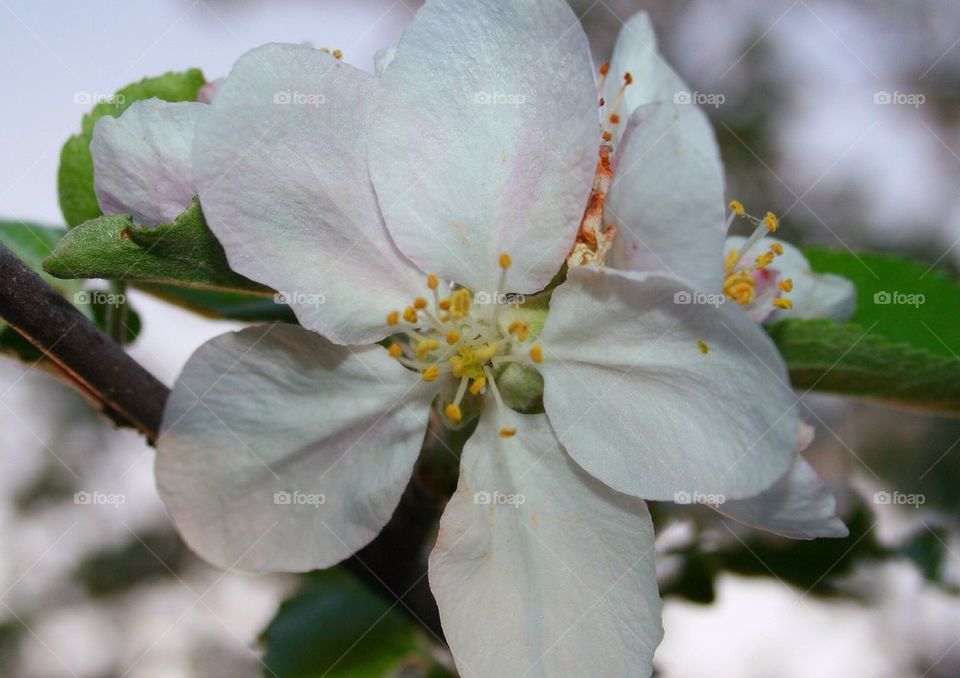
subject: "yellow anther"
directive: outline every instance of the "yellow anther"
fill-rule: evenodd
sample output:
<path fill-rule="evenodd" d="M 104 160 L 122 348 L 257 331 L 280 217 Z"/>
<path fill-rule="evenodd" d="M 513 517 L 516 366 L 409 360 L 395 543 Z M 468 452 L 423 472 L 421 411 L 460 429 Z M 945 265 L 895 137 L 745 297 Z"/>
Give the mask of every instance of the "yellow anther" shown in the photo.
<path fill-rule="evenodd" d="M 521 342 L 525 342 L 530 327 L 525 322 L 517 320 L 511 323 L 508 328 L 508 333 L 516 336 Z"/>
<path fill-rule="evenodd" d="M 736 265 L 740 257 L 738 249 L 732 249 L 727 252 L 724 262 L 724 271 L 731 271 Z"/>
<path fill-rule="evenodd" d="M 481 362 L 485 362 L 491 359 L 497 352 L 499 348 L 499 342 L 493 342 L 475 350 L 474 355 L 477 360 Z"/>
<path fill-rule="evenodd" d="M 542 355 L 542 347 L 538 344 L 532 347 L 529 351 L 530 358 L 536 363 L 541 363 L 543 358 Z"/>
<path fill-rule="evenodd" d="M 422 310 L 428 307 L 428 302 L 426 298 L 422 297 L 419 297 L 414 300 L 414 307 L 418 310 Z"/>
<path fill-rule="evenodd" d="M 506 269 L 509 268 L 512 262 L 510 255 L 506 253 L 502 253 L 499 257 L 499 264 L 502 269 Z"/>
<path fill-rule="evenodd" d="M 788 278 L 783 280 L 778 283 L 778 287 L 785 292 L 791 292 L 793 288 L 793 280 Z"/>
<path fill-rule="evenodd" d="M 606 141 L 611 141 L 612 139 L 612 133 L 609 131 L 604 130 L 601 136 L 603 140 Z"/>
<path fill-rule="evenodd" d="M 448 418 L 455 422 L 459 422 L 462 418 L 462 413 L 460 408 L 457 404 L 449 403 L 445 408 L 445 413 Z"/>
<path fill-rule="evenodd" d="M 448 345 L 452 345 L 456 343 L 460 339 L 461 335 L 456 329 L 450 329 L 446 334 L 445 339 Z"/>
<path fill-rule="evenodd" d="M 512 437 L 516 435 L 516 428 L 502 428 L 499 432 L 500 437 L 504 438 L 508 438 Z"/>
<path fill-rule="evenodd" d="M 439 348 L 439 342 L 433 339 L 424 339 L 417 343 L 416 352 L 417 357 L 422 360 L 428 353 Z"/>
<path fill-rule="evenodd" d="M 758 270 L 761 270 L 773 262 L 774 256 L 772 252 L 767 252 L 755 258 L 755 265 Z"/>
<path fill-rule="evenodd" d="M 388 350 L 390 356 L 394 358 L 399 358 L 403 353 L 402 347 L 396 343 L 392 343 Z"/>
<path fill-rule="evenodd" d="M 786 298 L 781 297 L 773 300 L 773 305 L 781 309 L 788 310 L 792 308 L 793 304 L 791 300 Z"/>
<path fill-rule="evenodd" d="M 729 274 L 725 279 L 723 289 L 725 296 L 733 300 L 737 303 L 743 305 L 747 304 L 753 301 L 755 297 L 755 283 L 751 274 L 746 269 L 738 272 Z"/>
<path fill-rule="evenodd" d="M 464 363 L 463 358 L 456 356 L 450 358 L 449 362 L 451 366 L 452 370 L 452 375 L 457 378 L 461 378 L 463 376 L 465 367 Z"/>
<path fill-rule="evenodd" d="M 332 51 L 332 56 L 337 59 L 342 59 L 343 55 L 343 53 L 340 49 L 336 49 Z"/>
<path fill-rule="evenodd" d="M 428 288 L 432 290 L 437 289 L 439 282 L 437 276 L 430 274 L 427 279 L 427 284 Z"/>
<path fill-rule="evenodd" d="M 395 310 L 389 313 L 386 317 L 386 321 L 388 325 L 392 326 L 398 324 L 399 320 L 399 312 Z"/>
<path fill-rule="evenodd" d="M 451 308 L 451 301 L 449 297 L 443 298 L 439 300 L 438 305 L 440 310 L 447 311 Z"/>
<path fill-rule="evenodd" d="M 770 250 L 777 256 L 782 255 L 784 250 L 782 244 L 774 242 L 770 246 Z"/>
<path fill-rule="evenodd" d="M 773 213 L 768 211 L 764 217 L 763 222 L 766 225 L 768 232 L 772 233 L 776 231 L 779 226 L 779 222 L 777 218 Z"/>
<path fill-rule="evenodd" d="M 466 289 L 462 288 L 455 291 L 451 297 L 451 305 L 450 310 L 453 317 L 458 319 L 466 316 L 469 312 L 471 301 L 471 293 Z"/>
<path fill-rule="evenodd" d="M 416 323 L 418 319 L 417 312 L 412 306 L 409 306 L 404 309 L 403 316 L 404 320 L 410 323 Z"/>
<path fill-rule="evenodd" d="M 740 201 L 736 200 L 732 200 L 729 204 L 729 209 L 738 215 L 743 216 L 745 213 L 745 209 L 743 205 Z"/>
<path fill-rule="evenodd" d="M 706 342 L 702 340 L 698 340 L 698 347 L 701 352 L 705 355 L 709 353 L 709 347 Z"/>
<path fill-rule="evenodd" d="M 422 375 L 422 380 L 428 382 L 433 381 L 437 379 L 439 375 L 439 369 L 437 365 L 433 365 L 423 370 Z"/>
<path fill-rule="evenodd" d="M 481 393 L 486 385 L 486 377 L 481 377 L 474 380 L 469 387 L 469 391 L 471 395 L 477 395 Z"/>

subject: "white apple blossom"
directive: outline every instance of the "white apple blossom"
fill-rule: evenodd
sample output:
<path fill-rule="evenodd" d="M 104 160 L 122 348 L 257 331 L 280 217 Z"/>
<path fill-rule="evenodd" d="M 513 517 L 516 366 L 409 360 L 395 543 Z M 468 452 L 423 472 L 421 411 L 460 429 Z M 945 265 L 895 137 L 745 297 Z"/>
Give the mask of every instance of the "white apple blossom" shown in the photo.
<path fill-rule="evenodd" d="M 394 52 L 382 53 L 374 76 L 307 46 L 269 44 L 244 55 L 197 118 L 191 176 L 209 224 L 237 272 L 284 292 L 301 324 L 253 327 L 208 341 L 188 361 L 168 401 L 156 461 L 157 484 L 174 522 L 192 548 L 218 566 L 254 571 L 303 571 L 335 565 L 371 541 L 390 518 L 412 473 L 432 407 L 454 426 L 479 410 L 479 421 L 461 456 L 459 484 L 441 520 L 428 571 L 448 642 L 463 676 L 649 675 L 662 631 L 653 556 L 653 527 L 644 500 L 670 500 L 689 491 L 724 496 L 723 512 L 746 523 L 799 538 L 844 535 L 829 492 L 797 453 L 799 425 L 784 363 L 767 335 L 732 303 L 678 303 L 678 298 L 722 300 L 724 220 L 722 170 L 710 126 L 699 108 L 674 101 L 686 87 L 659 56 L 646 15 L 627 21 L 598 89 L 587 41 L 577 18 L 563 0 L 427 0 Z M 516 364 L 543 377 L 543 414 L 521 414 L 505 404 L 497 383 Z M 515 295 L 539 293 L 557 275 L 569 255 L 573 263 L 609 263 L 605 266 L 571 266 L 544 313 L 517 307 Z M 102 163 L 97 186 L 111 185 L 117 204 L 136 204 L 142 182 L 116 180 Z M 160 125 L 147 138 L 180 133 Z"/>
<path fill-rule="evenodd" d="M 725 274 L 724 288 L 729 298 L 742 305 L 744 311 L 757 322 L 771 323 L 787 318 L 811 319 L 816 318 L 848 319 L 854 313 L 856 297 L 854 285 L 845 278 L 831 274 L 818 274 L 813 272 L 807 259 L 799 249 L 785 241 L 770 237 L 759 239 L 731 236 L 726 239 L 724 258 L 728 265 Z M 762 244 L 766 249 L 755 247 Z"/>

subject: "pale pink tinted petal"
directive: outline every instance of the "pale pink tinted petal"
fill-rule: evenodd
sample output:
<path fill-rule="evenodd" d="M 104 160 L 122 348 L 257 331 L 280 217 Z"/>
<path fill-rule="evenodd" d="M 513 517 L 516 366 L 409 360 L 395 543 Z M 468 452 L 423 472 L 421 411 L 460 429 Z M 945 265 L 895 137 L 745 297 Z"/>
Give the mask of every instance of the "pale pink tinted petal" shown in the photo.
<path fill-rule="evenodd" d="M 680 123 L 684 114 L 681 108 L 670 103 L 654 103 L 642 106 L 633 114 L 622 142 L 614 156 L 613 179 L 607 202 L 606 219 L 618 228 L 610 256 L 610 265 L 620 269 L 644 272 L 662 272 L 687 280 L 699 289 L 709 292 L 719 292 L 722 281 L 722 249 L 726 230 L 724 211 L 722 166 L 690 144 Z"/>
<path fill-rule="evenodd" d="M 724 304 L 722 296 L 700 294 L 681 281 L 661 275 L 580 268 L 570 270 L 567 281 L 555 290 L 542 334 L 543 362 L 537 366 L 544 378 L 544 404 L 561 442 L 582 467 L 617 490 L 648 499 L 672 500 L 680 493 L 718 494 L 731 499 L 756 495 L 783 476 L 790 464 L 797 435 L 796 398 L 789 386 L 785 365 L 769 337 L 733 304 Z"/>
<path fill-rule="evenodd" d="M 507 284 L 509 291 L 527 293 L 542 289 L 558 271 L 572 243 L 590 191 L 599 145 L 598 106 L 588 42 L 578 20 L 564 0 L 434 0 L 423 5 L 407 28 L 392 62 L 383 74 L 371 144 L 371 173 L 388 227 L 400 248 L 422 268 L 480 291 L 493 292 L 499 277 L 498 256 L 505 251 L 514 258 Z"/>
<path fill-rule="evenodd" d="M 250 328 L 218 337 L 203 345 L 188 361 L 167 402 L 157 454 L 156 473 L 160 494 L 178 530 L 193 550 L 216 566 L 251 571 L 304 571 L 332 566 L 371 541 L 391 516 L 408 481 L 423 440 L 428 409 L 436 390 L 399 365 L 380 346 L 353 349 L 336 345 L 298 326 L 280 324 Z"/>
<path fill-rule="evenodd" d="M 119 117 L 104 116 L 97 121 L 90 146 L 94 164 L 94 184 L 100 207 L 105 214 L 131 214 L 135 224 L 149 226 L 171 222 L 190 205 L 196 193 L 192 169 L 192 148 L 195 126 L 208 107 L 196 102 L 168 102 L 156 99 L 135 102 Z"/>
<path fill-rule="evenodd" d="M 442 517 L 437 544 L 430 557 L 430 583 L 440 609 L 445 634 L 462 676 L 650 676 L 653 652 L 661 637 L 660 604 L 655 576 L 652 523 L 643 501 L 614 492 L 581 470 L 562 450 L 544 415 L 525 416 L 506 410 L 485 410 L 478 428 L 464 448 L 459 484 Z M 505 428 L 516 429 L 516 436 L 503 439 L 498 432 Z"/>
<path fill-rule="evenodd" d="M 403 306 L 425 290 L 419 271 L 400 254 L 385 230 L 367 170 L 367 122 L 379 80 L 318 50 L 303 46 L 270 44 L 244 54 L 220 89 L 196 134 L 195 170 L 201 203 L 209 225 L 223 245 L 233 270 L 282 292 L 302 324 L 340 344 L 369 343 L 390 334 L 384 318 L 391 309 Z"/>

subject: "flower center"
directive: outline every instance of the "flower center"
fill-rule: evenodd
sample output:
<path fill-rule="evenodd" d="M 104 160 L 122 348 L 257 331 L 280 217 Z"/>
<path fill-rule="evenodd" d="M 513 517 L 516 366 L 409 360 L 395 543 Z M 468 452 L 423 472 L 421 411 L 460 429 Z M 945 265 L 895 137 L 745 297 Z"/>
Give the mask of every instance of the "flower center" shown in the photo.
<path fill-rule="evenodd" d="M 541 347 L 532 341 L 530 323 L 507 315 L 518 307 L 521 299 L 505 294 L 506 275 L 511 263 L 511 257 L 505 253 L 499 256 L 501 273 L 497 289 L 493 294 L 483 291 L 475 292 L 449 283 L 443 286 L 435 275 L 429 275 L 426 282 L 432 296 L 432 302 L 425 297 L 418 297 L 402 311 L 392 311 L 387 316 L 387 323 L 398 330 L 388 348 L 389 354 L 405 366 L 418 372 L 424 381 L 448 381 L 450 386 L 442 412 L 452 422 L 461 422 L 465 399 L 479 400 L 489 392 L 499 407 L 504 405 L 494 377 L 501 366 L 513 362 L 539 363 L 542 359 Z M 514 434 L 505 430 L 500 432 L 505 438 Z M 441 296 L 441 288 L 449 291 L 449 296 Z"/>
<path fill-rule="evenodd" d="M 747 214 L 742 204 L 734 199 L 729 205 L 731 212 L 726 225 L 728 230 L 737 217 L 747 220 L 755 226 L 755 230 L 740 248 L 731 249 L 725 254 L 723 291 L 726 297 L 741 305 L 751 304 L 758 299 L 757 287 L 765 288 L 770 287 L 774 279 L 767 267 L 774 262 L 774 258 L 783 254 L 783 246 L 777 242 L 771 242 L 765 252 L 755 256 L 751 264 L 748 257 L 752 249 L 761 242 L 766 235 L 773 233 L 779 228 L 779 221 L 773 213 L 768 211 L 762 219 Z M 771 302 L 776 307 L 782 309 L 792 309 L 792 301 L 781 295 L 792 290 L 792 279 L 779 280 Z"/>

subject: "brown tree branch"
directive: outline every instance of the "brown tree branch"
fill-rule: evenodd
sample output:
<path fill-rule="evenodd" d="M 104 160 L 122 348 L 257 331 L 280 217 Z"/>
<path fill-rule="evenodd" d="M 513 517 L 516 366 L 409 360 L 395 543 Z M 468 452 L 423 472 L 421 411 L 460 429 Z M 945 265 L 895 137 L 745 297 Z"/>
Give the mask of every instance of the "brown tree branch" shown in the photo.
<path fill-rule="evenodd" d="M 41 351 L 75 387 L 91 400 L 117 425 L 137 428 L 152 445 L 157 442 L 164 406 L 170 391 L 51 287 L 0 243 L 0 317 Z M 391 520 L 376 539 L 344 563 L 345 567 L 367 583 L 398 602 L 401 608 L 438 638 L 443 639 L 438 612 L 426 579 L 425 546 L 441 510 L 442 497 L 417 480 L 418 474 L 407 489 Z"/>
<path fill-rule="evenodd" d="M 95 325 L 0 243 L 0 316 L 34 346 L 60 370 L 65 377 L 117 424 L 136 428 L 152 443 L 156 442 L 164 405 L 170 390 L 127 355 L 121 346 L 101 332 Z"/>

